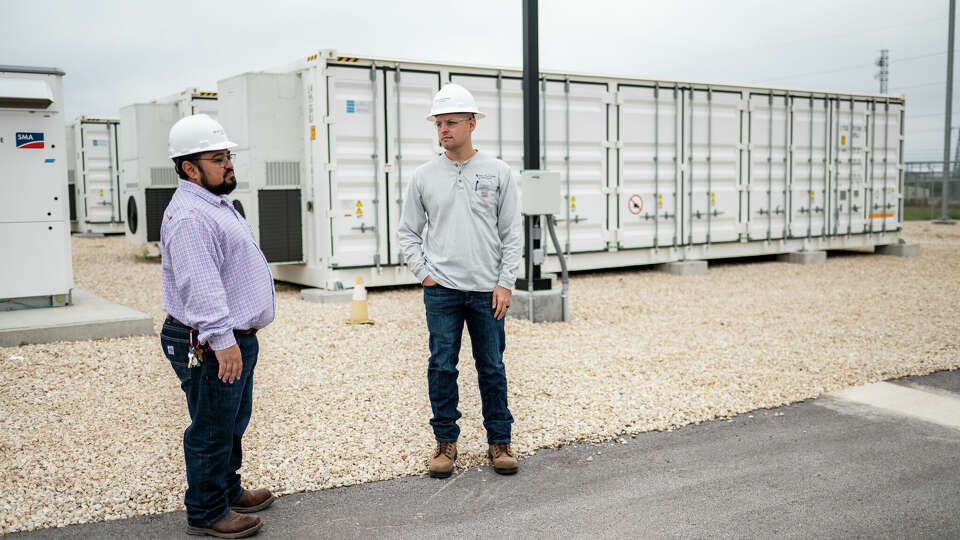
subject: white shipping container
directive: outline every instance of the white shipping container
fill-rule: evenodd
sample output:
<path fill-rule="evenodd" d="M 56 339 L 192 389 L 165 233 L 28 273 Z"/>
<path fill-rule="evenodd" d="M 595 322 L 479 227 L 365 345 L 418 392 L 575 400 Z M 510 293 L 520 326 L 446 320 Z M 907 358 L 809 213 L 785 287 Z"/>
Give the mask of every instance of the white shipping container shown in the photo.
<path fill-rule="evenodd" d="M 68 193 L 66 188 L 65 129 L 63 106 L 62 71 L 56 69 L 13 66 L 0 66 L 0 164 L 0 241 L 0 309 L 34 306 L 64 305 L 69 302 L 73 281 L 69 231 Z"/>
<path fill-rule="evenodd" d="M 120 202 L 126 225 L 125 232 L 127 240 L 138 245 L 159 242 L 162 215 L 178 184 L 178 178 L 168 154 L 168 136 L 170 128 L 180 118 L 194 114 L 204 113 L 216 118 L 218 114 L 217 96 L 215 92 L 201 91 L 195 88 L 190 88 L 170 96 L 146 103 L 128 105 L 120 109 L 119 142 L 118 150 L 120 165 Z"/>
<path fill-rule="evenodd" d="M 74 151 L 67 158 L 69 168 L 75 171 L 74 201 L 76 218 L 72 225 L 73 232 L 109 234 L 124 234 L 124 219 L 121 201 L 120 174 L 118 151 L 118 120 L 91 118 L 81 116 L 68 126 L 68 138 L 74 141 L 67 146 Z"/>
<path fill-rule="evenodd" d="M 540 74 L 541 168 L 560 171 L 564 202 L 559 233 L 572 270 L 890 244 L 900 241 L 904 103 L 901 98 L 557 73 Z M 403 263 L 395 235 L 412 170 L 440 152 L 433 126 L 425 120 L 433 94 L 446 82 L 457 82 L 472 91 L 485 115 L 474 134 L 474 146 L 502 158 L 519 174 L 523 159 L 521 70 L 341 56 L 326 49 L 287 67 L 220 80 L 221 117 L 229 136 L 242 138 L 236 169 L 239 180 L 249 182 L 249 217 L 265 251 L 281 252 L 273 271 L 278 279 L 330 289 L 349 287 L 360 273 L 369 287 L 416 282 Z M 283 186 L 267 180 L 271 163 L 287 164 Z M 559 271 L 557 258 L 549 256 L 543 270 Z M 280 201 L 274 191 L 283 187 L 290 195 Z"/>

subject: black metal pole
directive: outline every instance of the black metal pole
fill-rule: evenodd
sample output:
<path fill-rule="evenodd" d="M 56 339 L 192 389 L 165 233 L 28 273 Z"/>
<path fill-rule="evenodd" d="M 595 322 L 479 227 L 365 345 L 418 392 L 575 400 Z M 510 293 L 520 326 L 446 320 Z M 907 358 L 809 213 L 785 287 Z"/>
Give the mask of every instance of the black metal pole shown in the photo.
<path fill-rule="evenodd" d="M 540 165 L 539 136 L 539 103 L 538 80 L 539 71 L 538 52 L 538 0 L 523 0 L 523 100 L 524 168 L 528 170 L 538 169 Z"/>
<path fill-rule="evenodd" d="M 941 217 L 938 221 L 942 223 L 952 223 L 949 213 L 948 200 L 952 191 L 949 182 L 950 171 L 949 162 L 952 115 L 953 88 L 954 36 L 955 14 L 955 0 L 950 0 L 949 7 L 948 40 L 947 59 L 945 116 L 944 127 L 943 170 Z"/>
<path fill-rule="evenodd" d="M 540 169 L 539 114 L 539 87 L 538 82 L 539 74 L 538 51 L 538 0 L 523 0 L 523 114 L 524 170 Z M 529 264 L 533 259 L 533 253 L 540 248 L 540 216 L 524 216 L 525 247 L 524 252 L 526 277 L 517 281 L 517 288 L 523 290 L 542 290 L 550 288 L 550 280 L 541 278 L 541 269 L 539 264 Z"/>

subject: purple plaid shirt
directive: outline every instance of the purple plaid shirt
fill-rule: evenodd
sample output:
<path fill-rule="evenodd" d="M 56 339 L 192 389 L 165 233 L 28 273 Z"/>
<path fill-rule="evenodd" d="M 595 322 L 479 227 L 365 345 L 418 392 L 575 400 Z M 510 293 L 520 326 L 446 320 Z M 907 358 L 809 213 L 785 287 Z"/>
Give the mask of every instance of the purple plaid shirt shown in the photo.
<path fill-rule="evenodd" d="M 215 351 L 231 347 L 236 341 L 232 331 L 264 327 L 274 320 L 275 296 L 273 279 L 267 261 L 257 244 L 251 227 L 233 206 L 228 197 L 215 195 L 199 185 L 180 178 L 178 187 L 165 211 L 161 228 L 162 285 L 163 303 L 166 312 L 183 323 L 199 331 L 199 342 L 209 344 Z"/>

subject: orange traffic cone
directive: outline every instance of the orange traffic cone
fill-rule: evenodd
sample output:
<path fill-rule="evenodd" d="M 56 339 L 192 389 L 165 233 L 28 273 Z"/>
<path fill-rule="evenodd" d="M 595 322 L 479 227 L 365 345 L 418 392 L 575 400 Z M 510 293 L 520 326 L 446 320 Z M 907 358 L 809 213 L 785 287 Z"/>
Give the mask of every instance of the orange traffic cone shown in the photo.
<path fill-rule="evenodd" d="M 363 280 L 361 276 L 357 276 L 351 307 L 351 317 L 345 321 L 349 324 L 374 324 L 373 320 L 369 319 L 367 303 L 367 294 L 363 284 Z"/>

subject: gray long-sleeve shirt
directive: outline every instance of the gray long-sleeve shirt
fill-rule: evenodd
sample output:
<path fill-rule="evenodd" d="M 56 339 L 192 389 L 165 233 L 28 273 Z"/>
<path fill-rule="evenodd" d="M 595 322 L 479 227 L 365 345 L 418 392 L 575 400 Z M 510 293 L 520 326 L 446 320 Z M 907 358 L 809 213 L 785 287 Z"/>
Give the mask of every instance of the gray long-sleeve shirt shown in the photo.
<path fill-rule="evenodd" d="M 461 165 L 442 154 L 415 170 L 408 191 L 398 235 L 401 248 L 407 265 L 421 283 L 428 275 L 444 287 L 466 291 L 492 291 L 497 285 L 513 289 L 522 253 L 523 242 L 518 190 L 513 172 L 506 163 L 483 152 L 479 152 Z"/>

